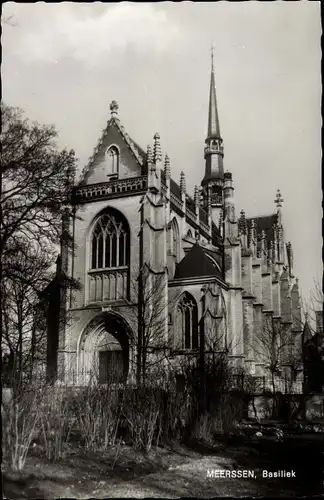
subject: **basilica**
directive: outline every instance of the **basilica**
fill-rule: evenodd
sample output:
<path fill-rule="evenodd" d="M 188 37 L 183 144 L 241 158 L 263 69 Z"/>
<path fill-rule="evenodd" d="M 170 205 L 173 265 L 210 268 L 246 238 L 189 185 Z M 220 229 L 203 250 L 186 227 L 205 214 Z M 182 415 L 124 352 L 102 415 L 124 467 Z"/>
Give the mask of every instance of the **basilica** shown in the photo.
<path fill-rule="evenodd" d="M 300 300 L 297 280 L 293 273 L 293 256 L 291 244 L 286 241 L 281 192 L 276 193 L 273 212 L 265 215 L 238 213 L 235 206 L 233 174 L 224 169 L 224 149 L 217 106 L 214 70 L 212 61 L 208 109 L 207 134 L 202 140 L 203 178 L 192 194 L 187 191 L 185 171 L 177 181 L 172 176 L 171 159 L 162 151 L 159 133 L 155 133 L 151 144 L 144 150 L 127 133 L 122 124 L 117 101 L 111 101 L 109 120 L 73 193 L 74 215 L 64 217 L 61 248 L 57 266 L 57 276 L 67 275 L 80 283 L 79 289 L 61 291 L 58 323 L 50 321 L 48 327 L 47 370 L 49 378 L 57 378 L 71 385 L 85 385 L 94 375 L 102 384 L 110 380 L 132 381 L 144 371 L 149 377 L 152 367 L 162 366 L 163 370 L 198 352 L 208 355 L 226 352 L 232 365 L 257 377 L 265 374 L 269 363 L 263 338 L 271 337 L 273 329 L 284 334 L 291 347 L 301 333 Z M 72 252 L 65 237 L 66 233 L 72 234 Z"/>

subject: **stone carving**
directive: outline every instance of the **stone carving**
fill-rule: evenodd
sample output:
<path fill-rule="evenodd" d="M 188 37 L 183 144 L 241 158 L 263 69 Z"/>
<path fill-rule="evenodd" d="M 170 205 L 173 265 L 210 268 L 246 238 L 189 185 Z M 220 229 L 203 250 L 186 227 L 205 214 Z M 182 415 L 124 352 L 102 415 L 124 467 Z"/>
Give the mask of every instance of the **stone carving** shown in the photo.
<path fill-rule="evenodd" d="M 76 198 L 81 202 L 89 199 L 98 198 L 124 192 L 131 192 L 142 191 L 147 188 L 147 175 L 138 177 L 120 180 L 112 180 L 108 182 L 95 185 L 86 186 L 78 187 L 75 191 Z"/>

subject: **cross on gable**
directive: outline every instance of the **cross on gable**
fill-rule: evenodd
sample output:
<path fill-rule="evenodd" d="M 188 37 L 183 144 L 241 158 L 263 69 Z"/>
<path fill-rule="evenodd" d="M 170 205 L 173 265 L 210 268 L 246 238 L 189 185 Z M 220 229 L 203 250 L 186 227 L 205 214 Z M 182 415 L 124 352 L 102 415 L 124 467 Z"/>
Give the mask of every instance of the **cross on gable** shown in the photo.
<path fill-rule="evenodd" d="M 277 208 L 283 207 L 282 206 L 282 202 L 284 201 L 281 194 L 280 190 L 278 188 L 276 195 L 276 199 L 274 201 L 275 205 L 276 203 Z"/>

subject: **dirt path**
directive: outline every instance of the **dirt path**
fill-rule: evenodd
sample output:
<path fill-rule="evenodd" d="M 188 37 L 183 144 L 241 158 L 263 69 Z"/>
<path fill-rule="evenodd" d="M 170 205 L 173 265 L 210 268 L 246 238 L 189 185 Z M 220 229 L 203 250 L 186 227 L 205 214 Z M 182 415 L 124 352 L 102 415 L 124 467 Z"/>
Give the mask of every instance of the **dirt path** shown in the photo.
<path fill-rule="evenodd" d="M 212 478 L 207 475 L 207 470 L 226 470 L 236 468 L 234 460 L 216 455 L 212 456 L 202 456 L 198 454 L 190 454 L 193 456 L 169 456 L 170 465 L 166 466 L 162 461 L 160 470 L 157 466 L 153 472 L 145 471 L 140 472 L 126 468 L 124 477 L 117 471 L 103 468 L 99 469 L 97 464 L 92 466 L 91 458 L 87 460 L 87 470 L 84 469 L 82 460 L 79 467 L 65 464 L 43 464 L 39 463 L 27 466 L 24 478 L 6 476 L 4 490 L 6 497 L 12 499 L 41 498 L 45 499 L 64 498 L 136 498 L 154 497 L 163 498 L 196 497 L 218 497 L 229 496 L 236 497 L 265 495 L 269 490 L 257 480 L 252 479 Z M 132 475 L 131 479 L 126 477 Z"/>
<path fill-rule="evenodd" d="M 207 478 L 207 470 L 223 470 L 231 465 L 229 459 L 222 460 L 220 457 L 209 457 L 197 458 L 195 457 L 180 465 L 171 466 L 168 470 L 152 473 L 139 479 L 130 481 L 121 485 L 111 486 L 105 490 L 103 487 L 92 492 L 96 498 L 112 497 L 117 498 L 137 497 L 135 498 L 152 497 L 166 498 L 193 497 L 238 496 L 255 495 L 261 494 L 260 489 L 252 480 L 225 479 Z"/>
<path fill-rule="evenodd" d="M 93 498 L 144 498 L 148 497 L 167 498 L 192 497 L 200 498 L 221 497 L 295 496 L 299 494 L 318 493 L 319 487 L 311 489 L 313 481 L 320 481 L 319 473 L 312 476 L 313 465 L 318 463 L 322 452 L 320 447 L 314 448 L 307 442 L 307 447 L 300 453 L 300 446 L 286 450 L 276 443 L 264 453 L 252 447 L 243 445 L 227 447 L 222 446 L 200 452 L 181 447 L 172 450 L 161 448 L 145 454 L 126 446 L 116 451 L 113 447 L 105 452 L 93 453 L 73 450 L 64 458 L 54 463 L 46 460 L 37 455 L 29 457 L 23 472 L 17 473 L 3 469 L 3 484 L 5 497 L 12 500 L 70 498 L 82 499 Z M 274 470 L 278 468 L 285 469 L 295 468 L 298 476 L 296 480 L 292 479 L 271 480 L 262 478 L 262 469 Z M 210 477 L 209 471 L 239 471 L 254 470 L 255 478 L 242 478 Z M 293 462 L 294 457 L 303 459 L 302 463 Z M 279 460 L 286 454 L 285 460 Z"/>

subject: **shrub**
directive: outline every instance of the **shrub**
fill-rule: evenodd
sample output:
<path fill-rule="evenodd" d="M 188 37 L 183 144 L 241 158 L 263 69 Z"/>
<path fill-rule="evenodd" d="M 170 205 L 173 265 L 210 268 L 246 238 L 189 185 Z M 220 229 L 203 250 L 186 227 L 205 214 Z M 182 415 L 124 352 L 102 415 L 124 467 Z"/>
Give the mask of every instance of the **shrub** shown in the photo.
<path fill-rule="evenodd" d="M 28 387 L 21 387 L 6 401 L 2 401 L 2 417 L 3 439 L 3 452 L 4 456 L 9 462 L 14 470 L 19 470 L 23 469 L 31 444 L 36 435 L 41 413 L 40 404 L 42 397 L 42 392 L 36 387 L 30 386 Z"/>
<path fill-rule="evenodd" d="M 44 447 L 46 457 L 51 460 L 57 460 L 63 456 L 64 450 L 69 441 L 74 421 L 72 411 L 71 413 L 72 405 L 70 395 L 65 388 L 61 388 L 49 386 L 45 390 L 45 394 L 42 402 L 39 421 L 41 441 Z"/>

